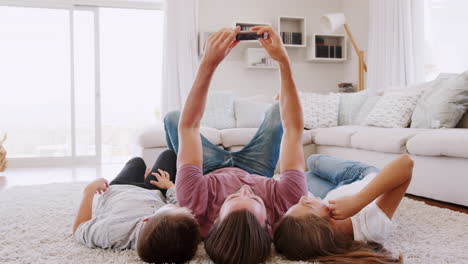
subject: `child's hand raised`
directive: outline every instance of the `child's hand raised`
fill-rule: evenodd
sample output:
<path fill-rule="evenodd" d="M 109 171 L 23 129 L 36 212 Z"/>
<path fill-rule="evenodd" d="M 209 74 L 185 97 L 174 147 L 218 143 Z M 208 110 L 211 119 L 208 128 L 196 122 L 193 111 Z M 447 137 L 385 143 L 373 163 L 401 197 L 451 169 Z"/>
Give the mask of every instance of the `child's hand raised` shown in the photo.
<path fill-rule="evenodd" d="M 157 181 L 151 180 L 150 183 L 162 189 L 166 189 L 166 190 L 176 185 L 170 180 L 170 176 L 168 172 L 158 169 L 158 172 L 160 173 L 153 173 L 151 174 L 157 178 Z"/>
<path fill-rule="evenodd" d="M 330 213 L 331 217 L 337 220 L 343 220 L 352 216 L 358 213 L 365 205 L 361 200 L 358 195 L 353 195 L 349 196 L 345 196 L 334 200 L 329 200 L 329 205 Z"/>
<path fill-rule="evenodd" d="M 108 181 L 107 180 L 103 178 L 98 178 L 100 179 L 97 179 L 88 184 L 85 189 L 85 192 L 92 194 L 101 194 L 105 192 L 109 187 Z"/>

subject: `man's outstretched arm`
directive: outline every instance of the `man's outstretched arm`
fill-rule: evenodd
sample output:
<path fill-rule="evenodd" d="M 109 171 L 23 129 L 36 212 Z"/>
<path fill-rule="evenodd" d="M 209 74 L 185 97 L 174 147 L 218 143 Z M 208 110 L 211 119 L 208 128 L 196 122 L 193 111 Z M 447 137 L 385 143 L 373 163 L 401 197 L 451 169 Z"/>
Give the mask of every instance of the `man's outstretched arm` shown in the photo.
<path fill-rule="evenodd" d="M 179 135 L 179 148 L 177 164 L 178 169 L 185 164 L 193 164 L 202 167 L 203 161 L 203 157 L 202 146 L 199 129 L 201 120 L 204 112 L 209 86 L 214 72 L 218 65 L 236 44 L 238 43 L 235 38 L 240 29 L 236 28 L 235 30 L 231 29 L 223 29 L 214 34 L 208 39 L 205 50 L 205 54 L 200 64 L 196 78 L 187 98 L 180 118 L 178 131 Z"/>
<path fill-rule="evenodd" d="M 281 82 L 281 86 L 279 95 L 280 105 L 280 110 L 284 132 L 282 140 L 279 160 L 280 164 L 280 172 L 290 169 L 294 169 L 304 171 L 305 164 L 303 152 L 302 137 L 304 125 L 303 118 L 302 109 L 297 90 L 293 79 L 289 57 L 279 35 L 270 27 L 266 26 L 251 28 L 259 34 L 268 33 L 268 39 L 259 39 L 261 45 L 268 52 L 270 56 L 278 62 L 280 70 Z"/>

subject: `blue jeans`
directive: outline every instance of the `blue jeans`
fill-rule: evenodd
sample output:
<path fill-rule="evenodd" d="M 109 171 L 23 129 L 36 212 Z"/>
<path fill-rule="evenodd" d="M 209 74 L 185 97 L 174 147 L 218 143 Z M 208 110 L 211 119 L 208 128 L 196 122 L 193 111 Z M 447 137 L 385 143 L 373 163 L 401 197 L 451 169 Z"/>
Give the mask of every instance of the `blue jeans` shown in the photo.
<path fill-rule="evenodd" d="M 367 175 L 374 172 L 378 173 L 379 169 L 373 166 L 358 162 L 346 160 L 325 155 L 316 154 L 309 157 L 307 161 L 307 165 L 309 170 L 305 173 L 309 190 L 314 196 L 322 198 L 322 199 L 332 190 L 343 185 L 349 184 L 362 179 Z"/>
<path fill-rule="evenodd" d="M 250 173 L 272 178 L 279 157 L 280 145 L 283 131 L 278 103 L 274 103 L 266 113 L 264 120 L 257 132 L 248 144 L 243 147 L 240 151 L 234 152 L 227 151 L 217 146 L 212 143 L 201 134 L 201 138 L 203 149 L 203 173 L 205 174 L 218 169 L 226 167 L 238 167 Z M 167 114 L 164 119 L 166 134 L 166 139 L 169 149 L 174 150 L 177 154 L 179 145 L 178 134 L 178 124 L 180 116 L 180 111 L 174 111 Z"/>

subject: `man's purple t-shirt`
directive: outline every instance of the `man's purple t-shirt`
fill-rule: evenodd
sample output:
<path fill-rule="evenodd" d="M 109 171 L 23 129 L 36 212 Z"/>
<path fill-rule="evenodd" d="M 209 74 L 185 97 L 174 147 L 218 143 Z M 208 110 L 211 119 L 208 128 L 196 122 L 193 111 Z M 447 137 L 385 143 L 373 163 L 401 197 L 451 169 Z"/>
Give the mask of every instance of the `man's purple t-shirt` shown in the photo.
<path fill-rule="evenodd" d="M 179 168 L 176 179 L 176 194 L 180 205 L 189 208 L 195 216 L 201 228 L 202 236 L 206 236 L 219 213 L 221 207 L 226 198 L 237 191 L 243 185 L 247 185 L 251 187 L 255 194 L 262 198 L 266 207 L 268 220 L 272 227 L 279 220 L 289 208 L 297 203 L 302 196 L 307 195 L 307 187 L 305 177 L 303 172 L 296 170 L 287 170 L 282 173 L 279 181 L 259 175 L 250 174 L 242 169 L 232 167 L 219 169 L 203 176 L 203 171 L 197 165 L 185 164 Z"/>

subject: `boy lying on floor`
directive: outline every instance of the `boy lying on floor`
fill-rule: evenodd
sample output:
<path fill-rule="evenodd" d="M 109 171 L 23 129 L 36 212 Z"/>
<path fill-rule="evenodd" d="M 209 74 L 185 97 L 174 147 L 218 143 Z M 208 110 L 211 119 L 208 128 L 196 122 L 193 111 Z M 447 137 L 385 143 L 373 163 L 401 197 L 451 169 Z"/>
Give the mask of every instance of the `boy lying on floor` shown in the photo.
<path fill-rule="evenodd" d="M 200 240 L 199 226 L 193 215 L 187 208 L 178 206 L 175 194 L 175 186 L 172 178 L 175 174 L 175 164 L 176 154 L 171 150 L 167 150 L 160 155 L 152 171 L 159 171 L 148 176 L 150 172 L 141 158 L 134 158 L 129 161 L 117 177 L 109 185 L 105 179 L 101 178 L 92 182 L 85 188 L 83 198 L 73 228 L 74 236 L 77 241 L 91 248 L 119 249 L 137 249 L 138 254 L 143 261 L 154 263 L 178 263 L 190 260 L 194 255 Z M 101 194 L 93 211 L 93 198 L 96 193 Z M 166 170 L 172 172 L 171 177 Z"/>

